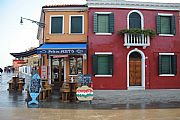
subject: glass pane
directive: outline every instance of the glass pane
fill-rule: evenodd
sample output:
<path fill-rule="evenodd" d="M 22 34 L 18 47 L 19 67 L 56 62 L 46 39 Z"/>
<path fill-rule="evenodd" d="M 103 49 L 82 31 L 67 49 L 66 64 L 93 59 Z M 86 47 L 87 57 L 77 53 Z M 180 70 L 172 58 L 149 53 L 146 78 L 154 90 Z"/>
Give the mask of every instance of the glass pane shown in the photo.
<path fill-rule="evenodd" d="M 63 23 L 62 19 L 63 21 L 62 17 L 52 17 L 51 20 L 51 33 L 62 33 L 62 21 Z"/>
<path fill-rule="evenodd" d="M 59 77 L 59 60 L 57 59 L 52 59 L 52 78 L 54 81 L 58 81 Z"/>
<path fill-rule="evenodd" d="M 96 72 L 100 75 L 108 75 L 109 74 L 108 69 L 108 56 L 98 56 L 98 72 Z"/>
<path fill-rule="evenodd" d="M 171 17 L 165 16 L 161 16 L 161 34 L 171 34 L 171 26 L 170 28 L 171 24 Z"/>
<path fill-rule="evenodd" d="M 74 16 L 72 17 L 71 18 L 71 33 L 82 33 L 82 16 Z"/>
<path fill-rule="evenodd" d="M 83 73 L 83 61 L 82 57 L 78 57 L 80 58 L 77 58 L 77 73 L 80 74 L 78 73 Z"/>
<path fill-rule="evenodd" d="M 130 14 L 129 19 L 129 28 L 140 28 L 141 30 L 141 18 L 139 14 L 135 12 L 134 12 Z"/>
<path fill-rule="evenodd" d="M 98 15 L 98 33 L 109 33 L 109 15 Z"/>
<path fill-rule="evenodd" d="M 83 75 L 83 60 L 82 56 L 71 56 L 69 60 L 70 71 L 70 75 L 77 75 L 78 73 L 82 73 Z"/>
<path fill-rule="evenodd" d="M 70 64 L 70 74 L 73 75 L 77 74 L 76 71 L 76 58 L 74 57 L 70 57 L 70 62 L 69 60 Z"/>
<path fill-rule="evenodd" d="M 165 55 L 163 55 L 161 60 L 162 66 L 161 65 L 162 69 L 162 74 L 171 74 L 171 56 Z"/>

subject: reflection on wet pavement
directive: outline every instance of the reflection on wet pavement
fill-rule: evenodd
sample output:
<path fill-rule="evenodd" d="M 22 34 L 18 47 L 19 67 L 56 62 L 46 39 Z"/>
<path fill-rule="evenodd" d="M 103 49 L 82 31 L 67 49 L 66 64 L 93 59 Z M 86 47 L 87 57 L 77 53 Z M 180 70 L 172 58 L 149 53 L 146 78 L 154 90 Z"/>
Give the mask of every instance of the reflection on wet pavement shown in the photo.
<path fill-rule="evenodd" d="M 121 101 L 123 102 L 112 102 L 111 103 L 110 98 L 106 97 L 106 99 L 98 99 L 103 97 L 101 96 L 96 96 L 92 102 L 92 104 L 89 104 L 89 102 L 71 102 L 73 103 L 60 102 L 59 95 L 59 93 L 55 93 L 53 94 L 51 99 L 50 100 L 42 101 L 39 102 L 39 105 L 34 105 L 28 106 L 26 100 L 25 102 L 26 96 L 26 91 L 20 92 L 10 92 L 6 89 L 8 89 L 8 85 L 7 82 L 12 78 L 13 74 L 4 74 L 3 73 L 2 78 L 0 81 L 0 100 L 1 100 L 0 104 L 0 108 L 10 107 L 31 108 L 43 108 L 68 109 L 110 109 L 114 110 L 121 109 L 155 109 L 162 108 L 160 109 L 173 108 L 180 108 L 180 101 L 174 101 L 164 102 L 158 101 L 160 102 L 136 102 L 137 101 L 135 98 L 134 102 L 130 102 L 124 103 L 122 98 Z M 132 101 L 134 98 L 129 99 L 128 97 L 129 101 Z M 121 92 L 121 94 L 126 94 L 126 91 L 125 93 Z M 128 92 L 127 90 L 127 94 L 129 94 Z M 126 97 L 127 99 L 127 96 L 123 96 Z M 176 99 L 178 100 L 180 98 Z M 113 100 L 116 101 L 116 100 L 117 99 Z M 146 99 L 148 98 L 143 98 Z"/>
<path fill-rule="evenodd" d="M 7 91 L 8 87 L 7 83 L 11 78 L 13 74 L 3 74 L 2 78 L 0 81 L 0 120 L 56 120 L 180 120 L 180 103 L 177 98 L 175 103 L 174 101 L 167 102 L 141 102 L 143 103 L 137 102 L 138 103 L 127 102 L 126 104 L 122 101 L 123 104 L 116 104 L 116 102 L 107 104 L 110 99 L 99 99 L 103 96 L 99 96 L 90 104 L 86 102 L 64 103 L 60 102 L 57 94 L 54 94 L 50 100 L 40 101 L 40 105 L 35 105 L 27 106 L 27 102 L 25 101 L 26 97 L 26 93 L 24 90 L 22 93 L 18 92 L 11 92 Z"/>

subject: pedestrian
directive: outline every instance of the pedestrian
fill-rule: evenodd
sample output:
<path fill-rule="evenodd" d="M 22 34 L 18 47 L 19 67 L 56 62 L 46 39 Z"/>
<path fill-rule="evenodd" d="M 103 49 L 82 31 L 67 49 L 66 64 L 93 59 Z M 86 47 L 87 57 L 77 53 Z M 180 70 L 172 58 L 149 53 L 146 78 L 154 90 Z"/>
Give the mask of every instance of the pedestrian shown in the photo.
<path fill-rule="evenodd" d="M 3 71 L 2 67 L 1 69 L 0 67 L 0 73 L 4 72 Z"/>
<path fill-rule="evenodd" d="M 1 67 L 0 70 L 0 78 L 1 76 L 3 71 Z"/>

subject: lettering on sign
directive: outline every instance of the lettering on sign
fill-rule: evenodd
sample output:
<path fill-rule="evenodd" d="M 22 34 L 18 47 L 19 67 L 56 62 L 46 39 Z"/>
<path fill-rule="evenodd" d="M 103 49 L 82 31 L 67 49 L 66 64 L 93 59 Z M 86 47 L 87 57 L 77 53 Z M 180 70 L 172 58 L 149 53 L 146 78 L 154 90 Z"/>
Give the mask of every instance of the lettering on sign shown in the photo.
<path fill-rule="evenodd" d="M 78 74 L 78 83 L 85 85 L 87 85 L 91 83 L 92 83 L 92 75 L 90 74 Z"/>
<path fill-rule="evenodd" d="M 86 54 L 86 49 L 48 49 L 50 50 L 47 49 L 45 50 L 37 50 L 37 53 L 40 54 Z"/>
<path fill-rule="evenodd" d="M 39 93 L 40 87 L 40 80 L 36 79 L 38 80 L 33 79 L 32 81 L 31 79 L 30 89 L 30 93 Z"/>

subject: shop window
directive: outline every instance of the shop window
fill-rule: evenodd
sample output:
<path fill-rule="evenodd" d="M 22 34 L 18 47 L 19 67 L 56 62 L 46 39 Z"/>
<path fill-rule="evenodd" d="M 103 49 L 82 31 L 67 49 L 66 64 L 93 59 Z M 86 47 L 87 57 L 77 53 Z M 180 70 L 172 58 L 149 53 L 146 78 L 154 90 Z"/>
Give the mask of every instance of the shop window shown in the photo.
<path fill-rule="evenodd" d="M 176 26 L 175 21 L 175 16 L 173 15 L 166 14 L 168 15 L 164 14 L 160 14 L 156 17 L 156 21 L 157 33 L 160 34 L 170 34 L 175 35 L 176 31 L 175 24 Z"/>
<path fill-rule="evenodd" d="M 70 27 L 70 33 L 74 33 L 75 34 L 76 33 L 83 34 L 83 16 L 69 16 L 71 17 L 70 20 L 71 20 L 70 25 L 71 29 Z"/>
<path fill-rule="evenodd" d="M 80 73 L 84 74 L 83 73 L 83 57 L 81 56 L 70 56 L 69 59 L 70 73 L 70 75 L 76 75 Z"/>
<path fill-rule="evenodd" d="M 50 33 L 53 34 L 59 33 L 62 34 L 63 32 L 63 16 L 51 16 L 51 26 Z"/>
<path fill-rule="evenodd" d="M 94 32 L 97 33 L 113 33 L 114 31 L 114 14 L 110 12 L 102 12 L 98 13 L 98 12 L 94 14 Z"/>
<path fill-rule="evenodd" d="M 172 54 L 173 55 L 160 54 L 159 57 L 159 74 L 160 76 L 167 75 L 176 75 L 177 63 L 177 56 Z"/>
<path fill-rule="evenodd" d="M 112 75 L 113 73 L 113 55 L 110 55 L 106 54 L 108 55 L 102 54 L 96 54 L 94 55 L 93 56 L 93 73 L 96 75 Z"/>

